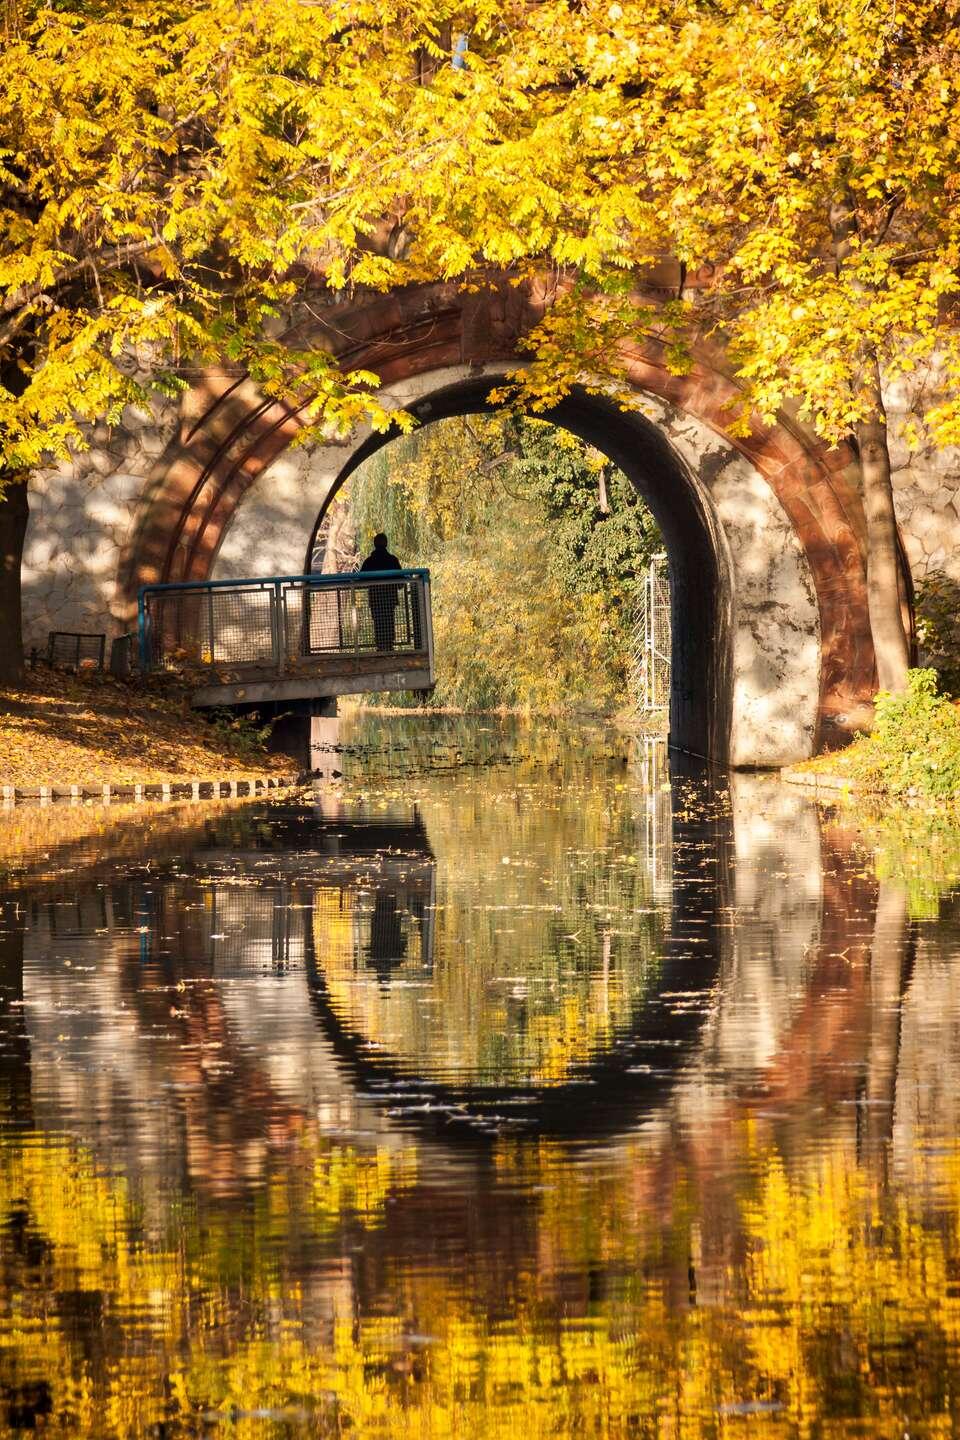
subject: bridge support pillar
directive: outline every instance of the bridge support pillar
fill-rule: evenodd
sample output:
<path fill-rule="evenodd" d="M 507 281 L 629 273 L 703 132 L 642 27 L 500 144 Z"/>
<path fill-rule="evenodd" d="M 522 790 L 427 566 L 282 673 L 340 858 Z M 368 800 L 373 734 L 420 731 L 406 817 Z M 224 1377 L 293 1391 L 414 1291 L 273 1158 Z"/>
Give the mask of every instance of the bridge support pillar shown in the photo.
<path fill-rule="evenodd" d="M 338 778 L 342 771 L 342 762 L 339 743 L 339 723 L 336 697 L 318 702 L 317 711 L 311 716 L 309 741 L 311 773 L 317 778 L 323 780 Z"/>
<path fill-rule="evenodd" d="M 335 778 L 340 772 L 338 703 L 336 697 L 317 697 L 308 699 L 261 703 L 246 710 L 259 724 L 274 723 L 266 747 L 270 752 L 289 756 L 296 764 L 300 772 L 321 779 Z"/>

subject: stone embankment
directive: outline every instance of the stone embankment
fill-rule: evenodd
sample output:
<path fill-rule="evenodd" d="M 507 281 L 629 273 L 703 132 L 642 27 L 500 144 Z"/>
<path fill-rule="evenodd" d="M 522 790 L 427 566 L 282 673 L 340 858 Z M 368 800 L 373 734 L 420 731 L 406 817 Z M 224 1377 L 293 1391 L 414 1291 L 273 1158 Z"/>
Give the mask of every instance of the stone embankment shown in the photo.
<path fill-rule="evenodd" d="M 27 799 L 43 803 L 128 800 L 216 799 L 252 795 L 296 783 L 296 764 L 288 756 L 267 753 L 264 734 L 242 721 L 226 718 L 211 722 L 190 709 L 187 694 L 168 682 L 152 687 L 140 680 L 126 682 L 98 673 L 73 675 L 44 668 L 31 671 L 20 688 L 0 692 L 0 805 L 9 806 Z"/>
<path fill-rule="evenodd" d="M 298 783 L 298 776 L 292 774 L 262 778 L 187 780 L 164 782 L 125 784 L 104 784 L 42 785 L 20 787 L 9 785 L 0 785 L 0 802 L 5 807 L 27 802 L 37 802 L 43 805 L 58 803 L 86 803 L 92 801 L 110 804 L 116 801 L 158 801 L 191 800 L 195 802 L 207 799 L 215 800 L 248 797 L 293 786 Z"/>
<path fill-rule="evenodd" d="M 787 766 L 780 771 L 781 778 L 788 783 L 827 793 L 834 797 L 839 793 L 853 793 L 862 788 L 855 778 L 838 773 L 834 773 L 793 766 Z"/>

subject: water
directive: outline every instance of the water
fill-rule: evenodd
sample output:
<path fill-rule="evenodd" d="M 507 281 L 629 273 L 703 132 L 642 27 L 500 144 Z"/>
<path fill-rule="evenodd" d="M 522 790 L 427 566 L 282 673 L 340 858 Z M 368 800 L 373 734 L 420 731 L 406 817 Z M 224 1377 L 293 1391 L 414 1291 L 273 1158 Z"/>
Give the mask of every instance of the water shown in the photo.
<path fill-rule="evenodd" d="M 668 778 L 659 749 L 608 732 L 371 717 L 345 742 L 343 795 L 267 805 L 148 812 L 36 811 L 0 816 L 5 867 L 0 938 L 0 1427 L 4 1433 L 102 1437 L 651 1437 L 950 1436 L 960 1409 L 960 1019 L 959 840 L 953 832 L 878 820 L 866 833 L 769 777 Z"/>

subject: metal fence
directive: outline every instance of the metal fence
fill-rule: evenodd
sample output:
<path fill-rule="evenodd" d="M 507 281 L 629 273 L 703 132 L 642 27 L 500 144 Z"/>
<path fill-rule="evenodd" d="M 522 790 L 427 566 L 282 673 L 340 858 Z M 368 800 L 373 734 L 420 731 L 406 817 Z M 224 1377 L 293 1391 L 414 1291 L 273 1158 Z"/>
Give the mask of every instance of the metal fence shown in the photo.
<path fill-rule="evenodd" d="M 632 672 L 632 688 L 638 712 L 645 716 L 662 716 L 665 720 L 669 710 L 671 681 L 671 624 L 670 595 L 666 554 L 660 554 L 653 557 L 640 587 L 635 621 Z"/>
<path fill-rule="evenodd" d="M 48 635 L 47 662 L 50 666 L 80 670 L 83 666 L 103 670 L 104 662 L 106 637 L 104 633 L 52 631 Z"/>
<path fill-rule="evenodd" d="M 412 570 L 203 582 L 146 587 L 140 592 L 139 633 L 141 663 L 145 669 L 164 668 L 198 669 L 218 674 L 223 671 L 284 676 L 338 667 L 337 662 L 359 662 L 381 656 L 421 657 L 432 670 L 432 632 L 428 570 Z"/>

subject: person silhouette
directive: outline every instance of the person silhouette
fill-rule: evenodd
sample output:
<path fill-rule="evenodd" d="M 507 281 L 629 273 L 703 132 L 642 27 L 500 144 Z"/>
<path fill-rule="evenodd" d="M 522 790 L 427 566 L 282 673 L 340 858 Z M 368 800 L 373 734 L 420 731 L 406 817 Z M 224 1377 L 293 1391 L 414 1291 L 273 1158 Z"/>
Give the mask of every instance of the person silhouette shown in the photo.
<path fill-rule="evenodd" d="M 371 964 L 377 975 L 380 984 L 384 986 L 388 984 L 395 969 L 403 963 L 407 950 L 407 939 L 404 933 L 401 909 L 396 892 L 378 890 L 374 898 L 374 907 L 371 917 L 369 945 L 367 951 Z"/>
<path fill-rule="evenodd" d="M 400 585 L 380 581 L 371 583 L 368 595 L 377 651 L 393 651 L 396 643 L 396 610 Z M 381 532 L 373 537 L 373 549 L 360 566 L 361 573 L 399 571 L 403 568 L 398 558 L 389 551 L 387 536 Z"/>

